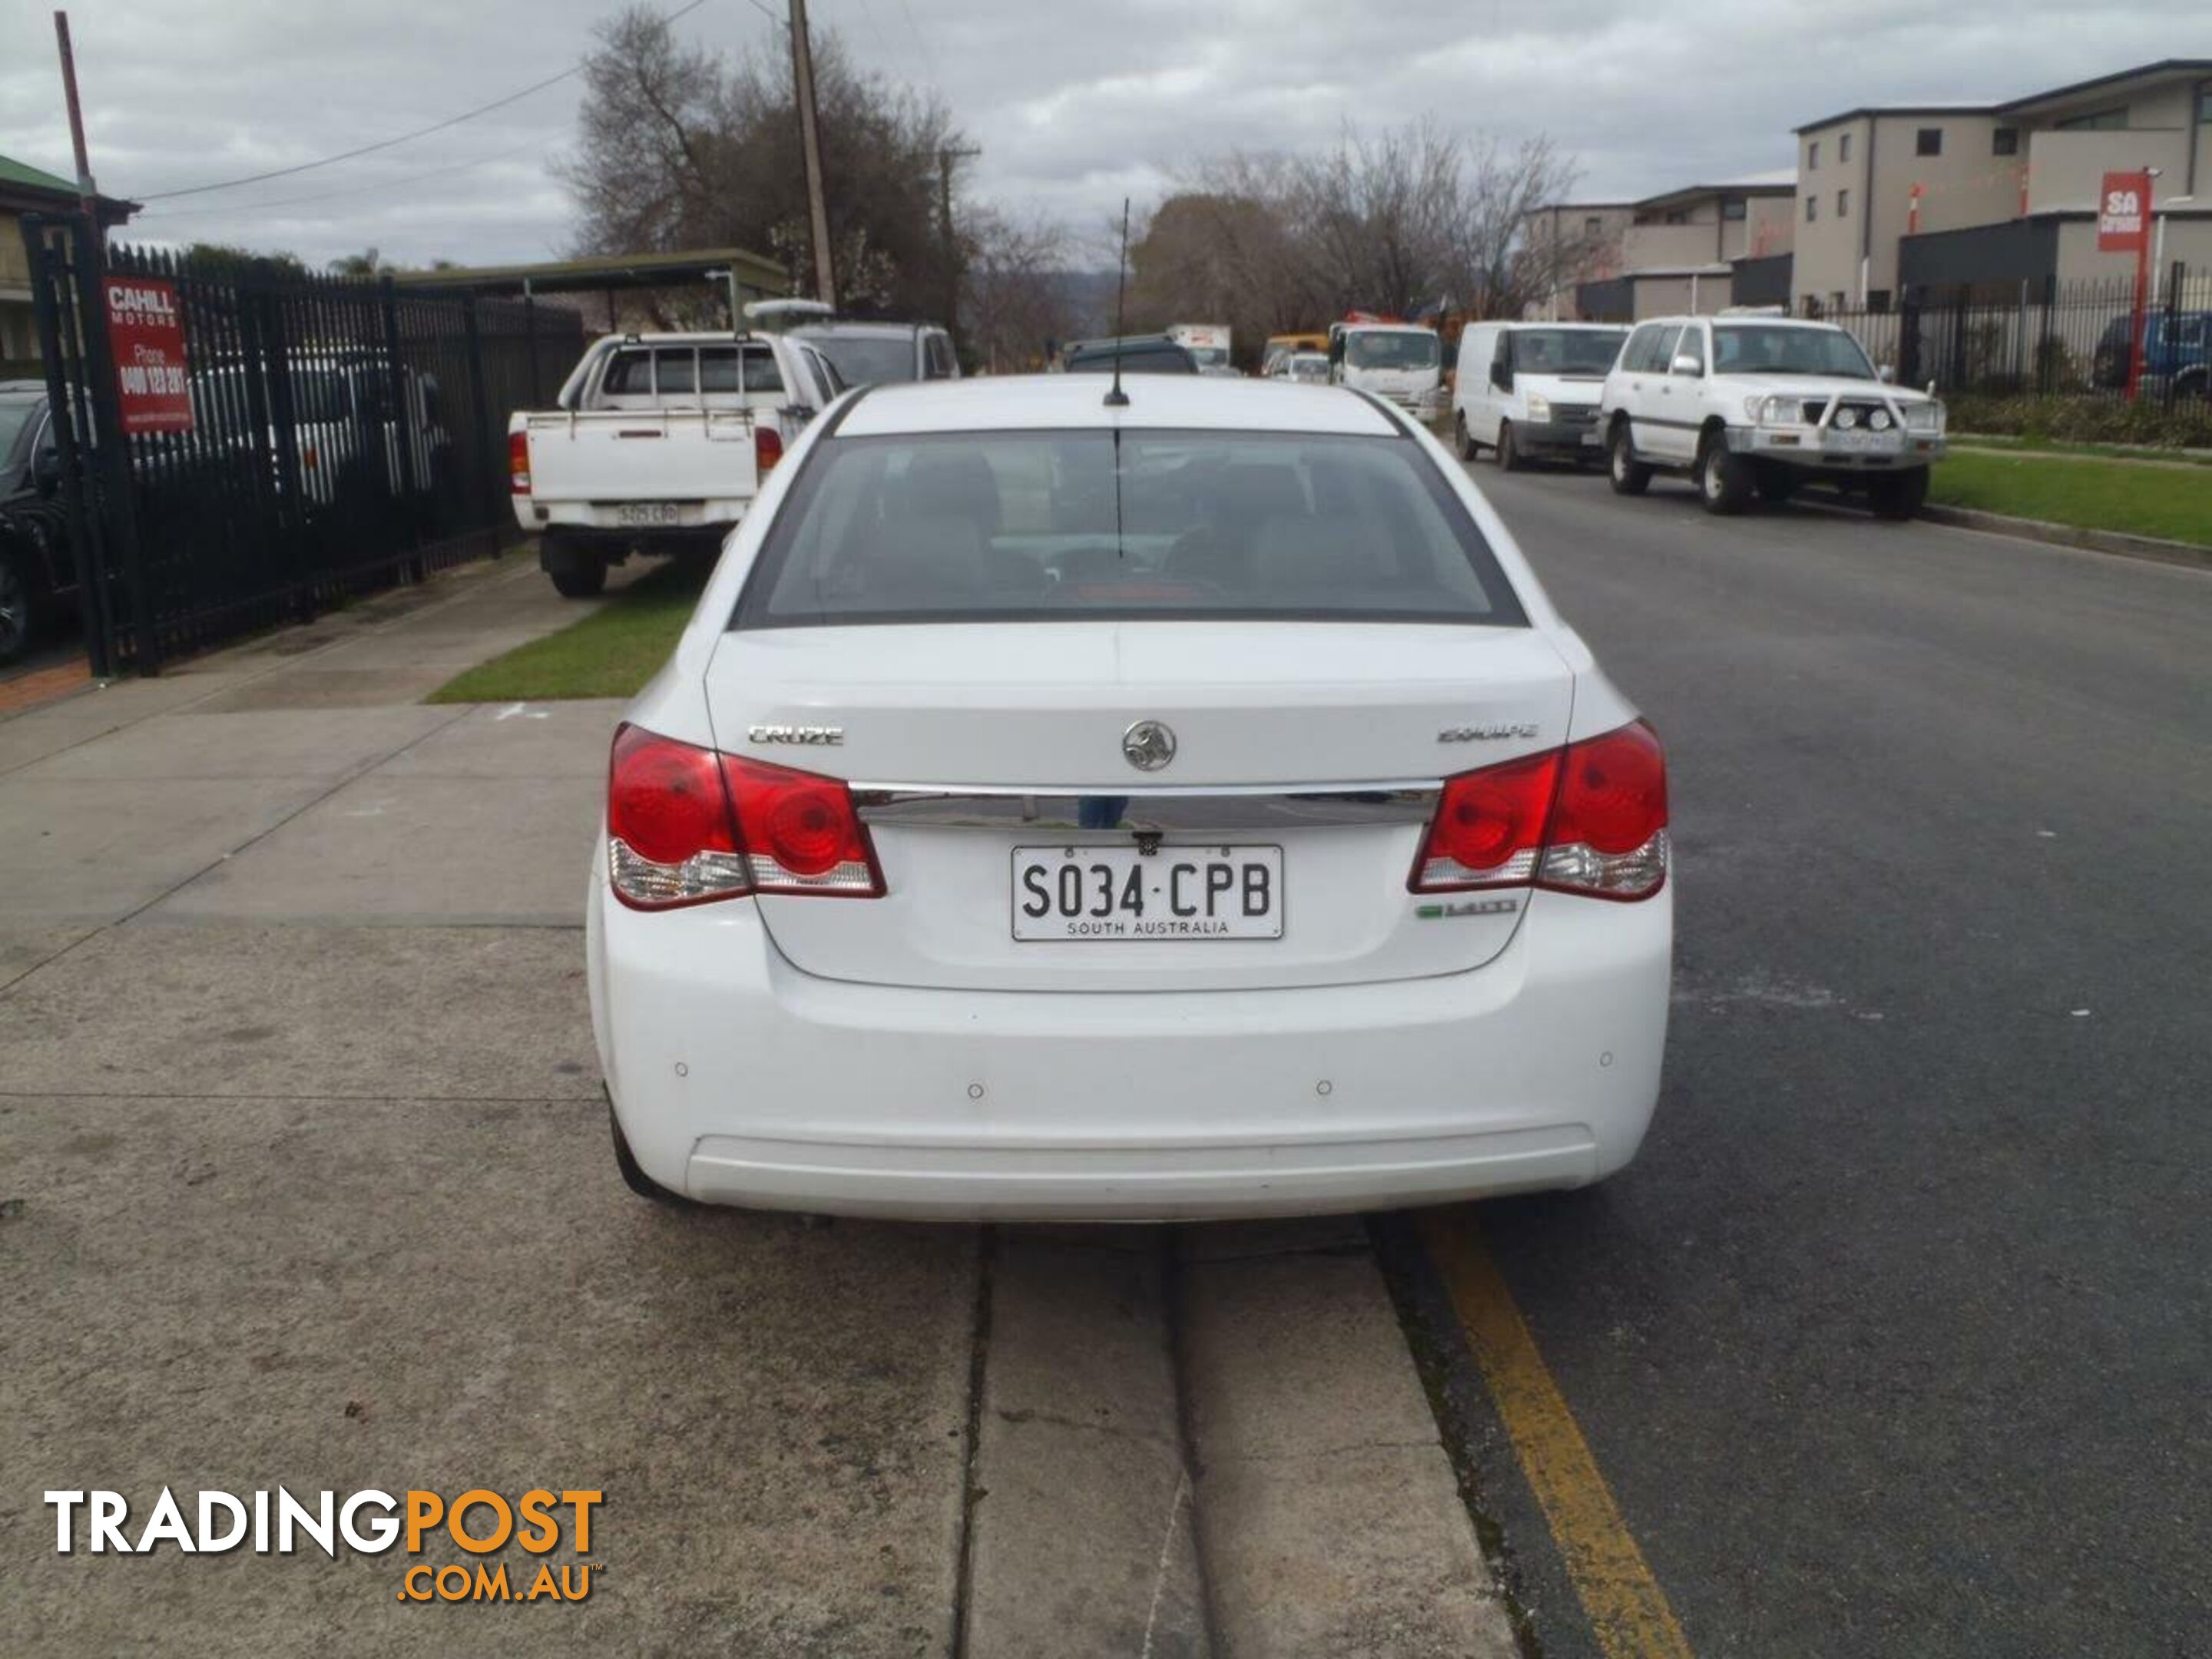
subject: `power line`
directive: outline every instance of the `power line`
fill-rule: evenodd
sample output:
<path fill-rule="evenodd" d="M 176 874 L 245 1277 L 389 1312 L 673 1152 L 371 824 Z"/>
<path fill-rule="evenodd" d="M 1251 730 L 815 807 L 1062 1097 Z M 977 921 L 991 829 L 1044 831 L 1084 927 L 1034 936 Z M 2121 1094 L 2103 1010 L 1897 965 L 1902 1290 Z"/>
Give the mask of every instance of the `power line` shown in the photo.
<path fill-rule="evenodd" d="M 927 67 L 933 82 L 941 89 L 943 80 L 926 38 L 916 24 L 913 10 L 908 0 L 900 0 L 901 7 Z"/>
<path fill-rule="evenodd" d="M 448 174 L 469 171 L 542 149 L 541 141 L 534 139 L 515 147 L 471 161 L 445 165 L 397 178 L 343 189 L 238 204 L 180 210 L 154 210 L 136 216 L 139 219 L 185 219 L 233 213 L 251 214 L 270 209 L 307 204 L 361 195 L 398 187 Z"/>
<path fill-rule="evenodd" d="M 448 129 L 510 105 L 581 73 L 586 65 L 580 62 L 568 69 L 501 98 L 410 132 L 308 162 L 175 191 L 149 193 L 142 198 L 149 202 L 172 199 L 239 187 L 310 171 L 389 149 Z M 670 24 L 707 3 L 707 0 L 692 0 L 660 21 Z"/>

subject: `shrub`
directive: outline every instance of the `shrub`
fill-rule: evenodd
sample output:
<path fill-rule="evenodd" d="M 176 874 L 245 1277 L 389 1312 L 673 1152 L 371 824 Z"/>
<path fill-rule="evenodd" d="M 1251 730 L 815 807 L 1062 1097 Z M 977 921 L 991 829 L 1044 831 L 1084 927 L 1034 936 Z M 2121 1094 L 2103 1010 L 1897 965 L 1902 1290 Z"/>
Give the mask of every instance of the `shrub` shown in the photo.
<path fill-rule="evenodd" d="M 2018 436 L 2039 441 L 2179 448 L 2212 447 L 2212 399 L 2183 397 L 2166 403 L 2148 397 L 2132 404 L 2118 398 L 2007 396 L 1961 392 L 1946 396 L 1949 429 L 1954 433 Z"/>

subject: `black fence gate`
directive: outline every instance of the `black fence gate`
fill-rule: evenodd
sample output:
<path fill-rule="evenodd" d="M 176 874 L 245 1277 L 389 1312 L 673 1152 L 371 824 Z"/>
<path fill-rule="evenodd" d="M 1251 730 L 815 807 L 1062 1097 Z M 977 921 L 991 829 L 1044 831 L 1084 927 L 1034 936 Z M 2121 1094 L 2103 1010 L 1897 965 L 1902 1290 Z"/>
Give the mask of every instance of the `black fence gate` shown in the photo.
<path fill-rule="evenodd" d="M 211 264 L 127 246 L 101 250 L 80 220 L 27 216 L 23 222 L 56 442 L 40 501 L 25 507 L 69 543 L 66 558 L 49 545 L 44 577 L 62 598 L 75 586 L 94 672 L 156 671 L 166 658 L 283 622 L 304 619 L 334 603 L 496 550 L 514 531 L 507 499 L 505 432 L 508 414 L 562 380 L 583 348 L 577 313 L 374 280 L 316 276 L 257 261 Z M 192 424 L 185 433 L 123 433 L 104 313 L 102 274 L 173 283 L 182 317 Z"/>

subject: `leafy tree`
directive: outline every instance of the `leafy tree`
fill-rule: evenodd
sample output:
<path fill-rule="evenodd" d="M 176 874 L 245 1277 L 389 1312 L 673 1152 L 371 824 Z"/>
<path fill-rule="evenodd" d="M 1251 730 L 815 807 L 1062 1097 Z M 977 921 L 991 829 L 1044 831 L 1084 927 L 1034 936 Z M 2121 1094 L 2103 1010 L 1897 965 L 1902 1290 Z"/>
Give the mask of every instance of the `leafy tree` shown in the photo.
<path fill-rule="evenodd" d="M 307 268 L 299 256 L 288 251 L 258 252 L 235 245 L 197 241 L 185 246 L 179 258 L 189 267 L 208 276 L 233 276 L 258 261 L 264 261 L 278 270 L 291 275 L 304 275 Z"/>

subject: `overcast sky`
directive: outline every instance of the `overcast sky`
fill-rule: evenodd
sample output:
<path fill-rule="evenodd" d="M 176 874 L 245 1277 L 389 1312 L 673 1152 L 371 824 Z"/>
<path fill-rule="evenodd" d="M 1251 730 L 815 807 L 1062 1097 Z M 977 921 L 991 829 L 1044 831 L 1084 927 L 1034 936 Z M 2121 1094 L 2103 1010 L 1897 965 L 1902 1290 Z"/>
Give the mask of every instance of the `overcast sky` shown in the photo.
<path fill-rule="evenodd" d="M 1442 0 L 1149 0 L 1133 4 L 965 0 L 810 0 L 816 31 L 836 30 L 861 65 L 939 90 L 983 153 L 970 179 L 981 196 L 1096 226 L 1127 191 L 1144 200 L 1181 161 L 1226 146 L 1297 148 L 1327 143 L 1343 121 L 1400 121 L 1422 112 L 1507 140 L 1547 131 L 1579 160 L 1583 198 L 1619 198 L 1790 166 L 1792 126 L 1863 102 L 2005 98 L 2166 57 L 2212 57 L 2212 11 L 2204 0 L 2143 0 L 2118 9 L 2049 0 L 1856 0 L 1848 8 L 1772 0 L 1704 0 L 1693 7 Z M 295 164 L 435 123 L 571 68 L 615 0 L 82 0 L 70 8 L 94 170 L 103 191 L 149 202 L 132 231 L 144 239 L 217 240 L 295 251 L 315 263 L 372 245 L 399 262 L 520 260 L 558 256 L 570 238 L 570 204 L 545 163 L 570 143 L 578 82 L 573 77 L 489 114 L 366 158 L 238 189 L 155 203 L 155 194 Z M 0 0 L 0 152 L 66 176 L 72 172 L 47 0 Z M 677 26 L 685 39 L 732 51 L 767 41 L 776 0 L 708 0 Z"/>

